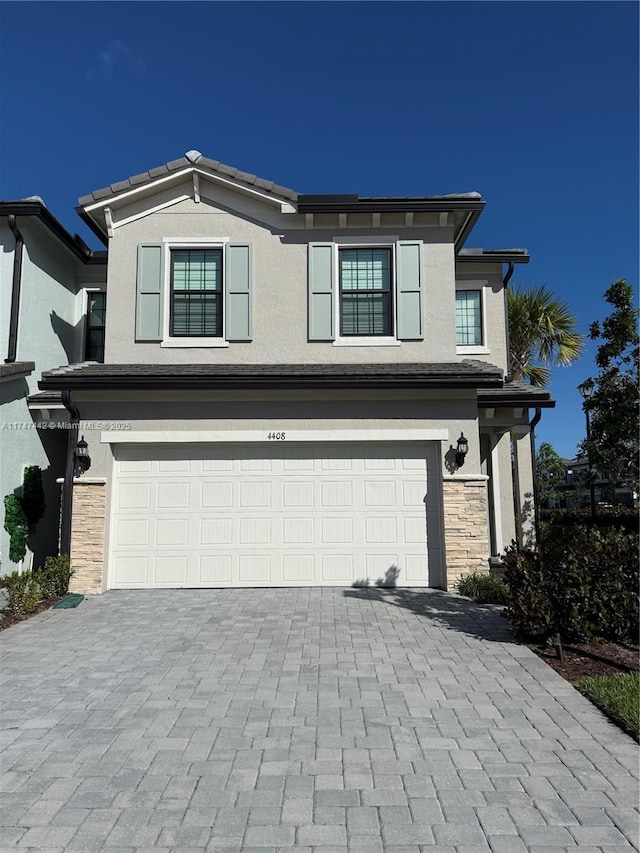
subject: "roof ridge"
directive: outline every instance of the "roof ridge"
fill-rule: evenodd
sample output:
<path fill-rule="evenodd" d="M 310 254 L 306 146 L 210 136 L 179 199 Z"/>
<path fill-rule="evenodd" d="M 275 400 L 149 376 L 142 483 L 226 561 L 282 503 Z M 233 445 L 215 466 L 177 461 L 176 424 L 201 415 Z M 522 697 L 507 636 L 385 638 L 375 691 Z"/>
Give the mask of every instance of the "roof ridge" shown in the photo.
<path fill-rule="evenodd" d="M 242 171 L 237 168 L 209 158 L 196 149 L 190 149 L 182 157 L 166 163 L 94 191 L 78 198 L 78 202 L 81 207 L 110 198 L 128 190 L 142 186 L 159 178 L 169 176 L 173 173 L 182 169 L 198 167 L 215 175 L 233 180 L 244 185 L 281 198 L 288 201 L 295 201 L 298 197 L 298 193 L 292 189 L 281 186 L 252 174 Z"/>

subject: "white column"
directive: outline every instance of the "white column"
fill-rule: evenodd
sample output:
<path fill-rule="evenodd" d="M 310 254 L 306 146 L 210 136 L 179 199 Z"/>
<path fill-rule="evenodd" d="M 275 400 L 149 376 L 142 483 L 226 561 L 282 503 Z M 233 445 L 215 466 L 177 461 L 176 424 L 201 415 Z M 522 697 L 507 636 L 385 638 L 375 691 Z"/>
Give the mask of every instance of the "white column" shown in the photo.
<path fill-rule="evenodd" d="M 514 427 L 511 432 L 514 448 L 517 540 L 523 548 L 532 548 L 535 544 L 535 505 L 533 460 L 531 450 L 530 428 L 526 426 Z"/>

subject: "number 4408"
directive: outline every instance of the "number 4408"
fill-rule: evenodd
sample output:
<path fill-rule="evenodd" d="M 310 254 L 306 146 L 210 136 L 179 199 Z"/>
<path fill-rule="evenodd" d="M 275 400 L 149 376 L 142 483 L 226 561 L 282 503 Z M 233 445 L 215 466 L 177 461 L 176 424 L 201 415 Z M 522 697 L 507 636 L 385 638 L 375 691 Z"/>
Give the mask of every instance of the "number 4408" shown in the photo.
<path fill-rule="evenodd" d="M 282 432 L 269 432 L 268 435 L 268 440 L 285 440 L 286 436 L 286 434 L 283 430 Z"/>

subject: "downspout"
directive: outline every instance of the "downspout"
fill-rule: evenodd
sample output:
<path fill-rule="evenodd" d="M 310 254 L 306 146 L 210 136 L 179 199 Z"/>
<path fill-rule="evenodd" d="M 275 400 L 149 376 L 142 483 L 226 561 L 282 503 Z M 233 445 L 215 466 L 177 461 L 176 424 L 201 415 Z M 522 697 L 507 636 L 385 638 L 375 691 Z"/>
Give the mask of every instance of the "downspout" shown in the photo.
<path fill-rule="evenodd" d="M 70 424 L 67 433 L 67 451 L 62 500 L 61 516 L 60 555 L 71 555 L 71 529 L 73 500 L 74 458 L 74 452 L 77 441 L 78 426 L 80 417 L 77 409 L 72 403 L 70 391 L 62 390 L 62 401 L 70 416 Z"/>
<path fill-rule="evenodd" d="M 24 239 L 16 224 L 16 214 L 8 214 L 8 225 L 15 238 L 15 244 L 13 264 L 12 287 L 9 330 L 8 351 L 5 363 L 12 363 L 16 361 L 20 300 Z"/>
<path fill-rule="evenodd" d="M 540 407 L 537 407 L 533 418 L 530 423 L 530 437 L 531 447 L 532 469 L 534 507 L 534 523 L 536 547 L 540 542 L 539 496 L 536 458 L 535 435 L 535 429 L 541 418 L 542 411 Z"/>
<path fill-rule="evenodd" d="M 506 374 L 510 375 L 511 366 L 510 347 L 509 321 L 507 295 L 507 290 L 509 282 L 514 272 L 514 265 L 511 261 L 508 265 L 507 271 L 503 279 L 503 284 L 505 291 L 504 312 L 505 310 L 505 329 L 507 345 L 507 367 Z"/>

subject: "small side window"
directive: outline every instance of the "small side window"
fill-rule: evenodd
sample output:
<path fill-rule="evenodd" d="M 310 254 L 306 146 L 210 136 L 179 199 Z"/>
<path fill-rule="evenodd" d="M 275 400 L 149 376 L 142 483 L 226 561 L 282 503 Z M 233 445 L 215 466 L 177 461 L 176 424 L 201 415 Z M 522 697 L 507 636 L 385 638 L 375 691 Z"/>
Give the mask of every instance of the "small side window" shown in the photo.
<path fill-rule="evenodd" d="M 482 323 L 481 290 L 456 290 L 456 346 L 483 346 Z"/>
<path fill-rule="evenodd" d="M 87 306 L 85 348 L 85 360 L 103 363 L 104 359 L 106 312 L 106 293 L 102 291 L 88 291 L 87 296 Z"/>

